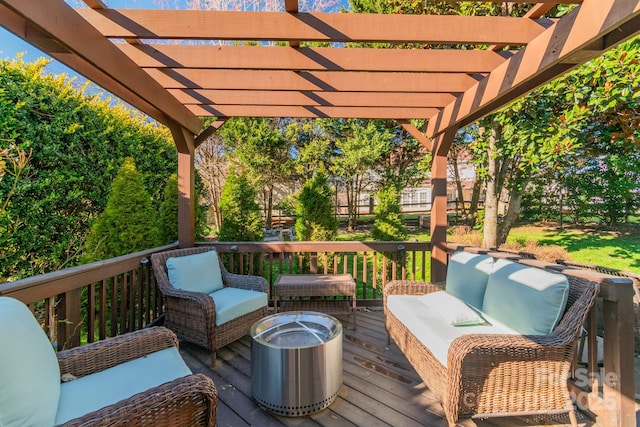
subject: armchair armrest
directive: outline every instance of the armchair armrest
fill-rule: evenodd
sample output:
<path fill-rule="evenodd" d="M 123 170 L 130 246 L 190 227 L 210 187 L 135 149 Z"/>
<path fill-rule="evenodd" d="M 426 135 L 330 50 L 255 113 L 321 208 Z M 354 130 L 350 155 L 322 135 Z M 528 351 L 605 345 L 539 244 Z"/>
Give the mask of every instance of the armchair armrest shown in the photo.
<path fill-rule="evenodd" d="M 77 427 L 127 425 L 173 425 L 216 426 L 217 392 L 211 379 L 202 374 L 196 374 L 179 378 L 116 403 L 63 424 L 64 427 Z"/>
<path fill-rule="evenodd" d="M 232 273 L 227 271 L 223 272 L 224 285 L 231 287 L 239 288 L 247 290 L 252 290 L 267 293 L 269 296 L 269 288 L 268 283 L 266 279 L 260 276 L 250 275 L 243 275 Z"/>
<path fill-rule="evenodd" d="M 153 327 L 120 335 L 115 337 L 74 348 L 58 352 L 57 355 L 61 373 L 64 374 L 68 373 L 78 377 L 85 376 L 149 354 L 158 351 L 174 346 L 178 346 L 177 338 L 173 332 L 163 327 Z"/>

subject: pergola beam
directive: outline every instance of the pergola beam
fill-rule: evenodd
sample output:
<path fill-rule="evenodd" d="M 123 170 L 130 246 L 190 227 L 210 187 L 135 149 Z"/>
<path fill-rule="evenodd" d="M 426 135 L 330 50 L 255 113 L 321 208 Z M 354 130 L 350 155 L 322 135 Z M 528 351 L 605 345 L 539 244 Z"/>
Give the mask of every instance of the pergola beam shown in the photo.
<path fill-rule="evenodd" d="M 67 65 L 85 73 L 85 77 L 91 78 L 106 84 L 113 90 L 115 95 L 125 99 L 140 98 L 141 108 L 154 113 L 153 117 L 167 123 L 166 117 L 195 132 L 201 129 L 201 121 L 166 92 L 132 61 L 61 0 L 49 0 L 45 2 L 37 2 L 18 0 L 0 0 L 0 23 L 26 40 L 32 42 Z M 38 38 L 29 40 L 30 25 L 37 30 Z M 24 19 L 23 29 L 11 28 L 18 19 Z M 159 115 L 155 110 L 164 112 Z"/>
<path fill-rule="evenodd" d="M 373 106 L 400 107 L 421 107 L 440 108 L 445 106 L 454 100 L 455 96 L 449 93 L 399 92 L 343 92 L 321 91 L 277 91 L 255 90 L 216 90 L 194 89 L 170 89 L 169 92 L 185 105 L 204 105 L 208 104 L 245 105 L 320 106 L 360 107 Z"/>
<path fill-rule="evenodd" d="M 127 39 L 131 38 L 150 39 L 230 40 L 281 41 L 298 40 L 324 42 L 397 42 L 455 44 L 490 44 L 523 45 L 541 33 L 552 23 L 548 20 L 536 20 L 511 17 L 434 15 L 349 14 L 333 13 L 296 13 L 213 11 L 190 10 L 78 9 L 79 13 L 108 38 Z"/>
<path fill-rule="evenodd" d="M 148 73 L 165 89 L 220 89 L 251 90 L 338 91 L 369 92 L 463 92 L 476 83 L 476 79 L 466 74 L 458 73 L 433 73 L 425 74 L 417 73 L 359 72 L 338 72 L 326 71 L 310 72 L 243 70 L 221 70 L 191 69 L 169 70 L 147 69 Z"/>
<path fill-rule="evenodd" d="M 203 143 L 221 127 L 225 124 L 228 118 L 222 118 L 215 121 L 210 125 L 202 132 L 195 138 L 195 149 Z"/>
<path fill-rule="evenodd" d="M 448 129 L 458 129 L 494 111 L 520 96 L 551 80 L 626 39 L 640 32 L 640 0 L 585 0 L 582 4 L 561 20 L 530 42 L 528 46 L 500 65 L 496 69 L 429 120 L 427 136 L 434 137 Z M 598 46 L 598 50 L 593 49 L 594 43 Z"/>
<path fill-rule="evenodd" d="M 434 108 L 408 108 L 386 107 L 329 107 L 319 106 L 315 107 L 289 106 L 215 105 L 190 105 L 189 107 L 193 113 L 199 116 L 230 117 L 272 117 L 295 118 L 333 118 L 337 117 L 344 118 L 379 119 L 402 119 L 407 117 L 418 118 L 424 118 L 432 116 L 438 110 Z"/>
<path fill-rule="evenodd" d="M 433 141 L 427 138 L 424 133 L 419 130 L 407 119 L 401 119 L 403 120 L 398 120 L 399 124 L 403 127 L 403 129 L 413 136 L 419 142 L 429 151 L 433 151 Z"/>
<path fill-rule="evenodd" d="M 276 70 L 321 71 L 373 71 L 396 72 L 443 72 L 488 73 L 514 53 L 483 50 L 464 50 L 446 49 L 430 50 L 408 49 L 344 48 L 297 48 L 270 46 L 226 46 L 214 45 L 146 44 L 142 43 L 134 45 L 120 43 L 115 45 L 120 49 L 139 66 L 145 68 L 168 68 L 172 69 L 191 68 L 214 69 Z"/>

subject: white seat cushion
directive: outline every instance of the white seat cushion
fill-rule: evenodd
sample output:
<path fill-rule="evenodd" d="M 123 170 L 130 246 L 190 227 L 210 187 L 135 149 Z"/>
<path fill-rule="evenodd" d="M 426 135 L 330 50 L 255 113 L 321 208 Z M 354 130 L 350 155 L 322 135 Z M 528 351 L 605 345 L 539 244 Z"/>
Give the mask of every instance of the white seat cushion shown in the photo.
<path fill-rule="evenodd" d="M 450 345 L 458 337 L 469 334 L 518 334 L 518 332 L 487 316 L 483 316 L 490 323 L 479 325 L 460 327 L 452 326 L 450 321 L 435 312 L 428 310 L 418 295 L 390 295 L 387 300 L 387 309 L 406 326 L 423 345 L 428 348 L 431 352 L 443 366 L 447 366 L 447 356 Z"/>
<path fill-rule="evenodd" d="M 171 347 L 148 355 L 84 377 L 79 378 L 61 385 L 61 393 L 55 423 L 60 424 L 113 404 L 121 400 L 129 398 L 134 395 L 178 378 L 190 375 L 191 372 L 183 360 L 176 347 Z"/>
<path fill-rule="evenodd" d="M 219 326 L 229 321 L 264 307 L 268 305 L 268 298 L 266 293 L 261 292 L 230 287 L 226 287 L 210 294 L 214 300 L 216 307 L 216 325 Z"/>
<path fill-rule="evenodd" d="M 446 320 L 453 326 L 469 326 L 482 324 L 486 322 L 479 310 L 474 308 L 466 303 L 462 300 L 444 291 L 438 291 L 423 295 L 418 297 L 428 310 L 439 315 Z"/>

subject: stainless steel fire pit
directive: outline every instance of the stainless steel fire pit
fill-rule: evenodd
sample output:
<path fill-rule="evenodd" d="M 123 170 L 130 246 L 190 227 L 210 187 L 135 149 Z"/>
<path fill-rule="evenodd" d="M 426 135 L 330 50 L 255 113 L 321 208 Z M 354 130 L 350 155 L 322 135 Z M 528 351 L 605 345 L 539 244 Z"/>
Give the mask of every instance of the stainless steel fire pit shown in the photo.
<path fill-rule="evenodd" d="M 280 313 L 269 316 L 255 323 L 251 328 L 252 346 L 251 350 L 252 370 L 252 390 L 255 400 L 271 412 L 286 416 L 304 416 L 321 410 L 329 406 L 334 400 L 342 384 L 342 325 L 337 319 L 326 314 L 306 311 Z"/>

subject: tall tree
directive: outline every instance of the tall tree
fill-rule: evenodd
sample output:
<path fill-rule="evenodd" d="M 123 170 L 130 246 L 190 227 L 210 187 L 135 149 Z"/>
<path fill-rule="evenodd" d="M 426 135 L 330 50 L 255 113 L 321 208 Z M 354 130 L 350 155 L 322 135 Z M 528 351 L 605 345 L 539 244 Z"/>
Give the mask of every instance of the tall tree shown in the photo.
<path fill-rule="evenodd" d="M 86 239 L 85 261 L 89 262 L 111 258 L 157 246 L 157 240 L 156 213 L 151 204 L 151 198 L 145 188 L 142 175 L 136 170 L 135 164 L 132 158 L 126 158 L 111 186 L 111 190 L 105 211 L 99 215 Z"/>
<path fill-rule="evenodd" d="M 335 136 L 336 154 L 331 167 L 331 173 L 340 179 L 346 194 L 348 218 L 348 229 L 352 230 L 356 227 L 358 212 L 358 205 L 361 193 L 368 188 L 373 188 L 373 184 L 378 177 L 373 172 L 374 168 L 391 150 L 392 134 L 378 121 L 368 121 L 351 119 L 342 121 L 333 121 L 332 131 Z"/>
<path fill-rule="evenodd" d="M 263 206 L 266 223 L 270 227 L 272 214 L 274 189 L 277 184 L 286 181 L 293 167 L 291 156 L 290 144 L 284 137 L 279 120 L 260 118 L 235 118 L 228 121 L 219 131 L 228 149 L 228 153 L 238 160 L 242 166 L 238 166 L 248 173 L 248 177 L 256 188 L 262 189 Z"/>
<path fill-rule="evenodd" d="M 219 233 L 222 219 L 219 205 L 223 187 L 227 176 L 229 165 L 228 157 L 224 151 L 224 143 L 219 133 L 215 133 L 195 150 L 194 161 L 199 174 L 202 178 L 205 189 L 204 194 L 204 203 L 209 209 L 209 214 L 207 216 L 210 220 L 216 233 Z"/>

